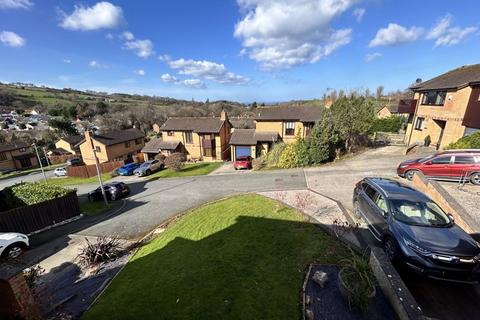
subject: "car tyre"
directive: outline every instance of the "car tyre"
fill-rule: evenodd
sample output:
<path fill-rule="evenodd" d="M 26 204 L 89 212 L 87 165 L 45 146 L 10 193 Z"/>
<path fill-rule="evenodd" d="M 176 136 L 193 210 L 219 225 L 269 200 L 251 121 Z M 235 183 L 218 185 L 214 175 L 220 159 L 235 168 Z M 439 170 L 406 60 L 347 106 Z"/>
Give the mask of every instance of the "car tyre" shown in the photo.
<path fill-rule="evenodd" d="M 149 169 L 148 168 L 145 172 L 146 175 L 150 175 L 151 174 L 151 170 Z"/>
<path fill-rule="evenodd" d="M 2 254 L 4 258 L 11 260 L 18 258 L 24 252 L 26 248 L 25 244 L 18 242 L 20 243 L 15 243 L 7 247 Z"/>
<path fill-rule="evenodd" d="M 470 175 L 470 182 L 475 185 L 480 185 L 480 172 L 477 172 Z"/>
<path fill-rule="evenodd" d="M 383 248 L 386 255 L 388 259 L 392 262 L 396 261 L 398 252 L 398 248 L 396 243 L 394 239 L 390 237 L 386 237 L 383 242 Z"/>
<path fill-rule="evenodd" d="M 419 172 L 418 170 L 407 170 L 409 171 L 405 172 L 405 178 L 410 181 L 412 181 L 415 174 Z"/>

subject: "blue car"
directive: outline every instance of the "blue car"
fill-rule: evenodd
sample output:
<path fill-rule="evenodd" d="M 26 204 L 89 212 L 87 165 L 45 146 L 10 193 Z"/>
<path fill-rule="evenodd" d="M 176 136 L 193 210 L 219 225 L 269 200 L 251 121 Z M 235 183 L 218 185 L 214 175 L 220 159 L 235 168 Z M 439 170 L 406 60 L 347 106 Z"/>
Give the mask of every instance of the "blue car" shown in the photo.
<path fill-rule="evenodd" d="M 135 169 L 136 169 L 141 165 L 137 163 L 129 163 L 131 164 L 127 164 L 119 168 L 117 171 L 119 175 L 126 176 L 133 175 Z"/>

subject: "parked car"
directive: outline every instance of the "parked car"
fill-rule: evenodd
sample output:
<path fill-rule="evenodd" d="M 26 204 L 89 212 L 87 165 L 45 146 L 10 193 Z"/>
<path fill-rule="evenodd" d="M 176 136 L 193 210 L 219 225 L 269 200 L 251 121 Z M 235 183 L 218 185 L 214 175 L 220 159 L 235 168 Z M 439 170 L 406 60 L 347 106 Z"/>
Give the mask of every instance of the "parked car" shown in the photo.
<path fill-rule="evenodd" d="M 131 164 L 127 164 L 117 169 L 118 174 L 124 176 L 134 175 L 133 174 L 135 169 L 136 169 L 141 165 L 137 163 L 129 163 Z"/>
<path fill-rule="evenodd" d="M 400 163 L 397 169 L 397 174 L 402 177 L 412 180 L 415 172 L 421 172 L 427 177 L 432 179 L 449 180 L 457 181 L 462 180 L 469 181 L 476 185 L 480 185 L 480 149 L 474 150 L 449 150 L 436 153 L 427 157 L 409 160 Z"/>
<path fill-rule="evenodd" d="M 66 164 L 69 166 L 74 166 L 81 165 L 83 164 L 83 160 L 80 158 L 73 158 L 68 160 L 67 160 Z"/>
<path fill-rule="evenodd" d="M 67 176 L 67 172 L 66 168 L 62 167 L 61 168 L 57 168 L 54 170 L 54 174 L 56 177 Z"/>
<path fill-rule="evenodd" d="M 154 172 L 161 170 L 164 168 L 164 163 L 156 159 L 152 160 L 149 160 L 140 165 L 137 169 L 134 170 L 134 174 L 138 176 L 145 176 L 149 175 Z"/>
<path fill-rule="evenodd" d="M 478 282 L 480 278 L 480 247 L 472 237 L 456 225 L 451 215 L 447 214 L 433 201 L 424 194 L 410 187 L 403 185 L 395 180 L 379 178 L 365 178 L 356 185 L 353 196 L 354 213 L 365 220 L 371 233 L 383 246 L 385 253 L 391 261 L 398 262 L 415 272 L 437 279 L 472 282 Z"/>
<path fill-rule="evenodd" d="M 0 233 L 0 257 L 8 259 L 14 259 L 20 256 L 29 246 L 29 239 L 25 234 L 17 233 L 10 232 L 8 233 Z"/>
<path fill-rule="evenodd" d="M 112 182 L 104 185 L 104 189 L 108 200 L 114 201 L 121 198 L 130 195 L 130 190 L 126 184 L 122 182 Z M 88 200 L 92 201 L 99 200 L 103 200 L 102 192 L 100 186 L 94 190 L 88 193 Z"/>
<path fill-rule="evenodd" d="M 249 156 L 239 156 L 234 162 L 234 168 L 235 170 L 242 169 L 251 169 L 252 167 L 252 158 Z"/>

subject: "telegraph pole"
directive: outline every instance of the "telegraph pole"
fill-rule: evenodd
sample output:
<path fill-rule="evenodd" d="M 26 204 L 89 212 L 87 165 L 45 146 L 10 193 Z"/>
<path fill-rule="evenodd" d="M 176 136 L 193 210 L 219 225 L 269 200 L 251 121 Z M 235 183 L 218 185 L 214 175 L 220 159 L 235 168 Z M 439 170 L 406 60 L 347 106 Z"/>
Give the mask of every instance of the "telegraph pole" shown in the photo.
<path fill-rule="evenodd" d="M 44 147 L 42 148 L 47 164 L 47 166 L 51 166 L 52 165 L 47 155 L 46 148 Z"/>
<path fill-rule="evenodd" d="M 47 180 L 46 176 L 42 163 L 37 147 L 35 143 L 35 142 L 32 144 L 35 150 L 40 167 L 45 181 L 47 184 Z"/>
<path fill-rule="evenodd" d="M 88 134 L 89 143 L 90 143 L 94 156 L 97 174 L 101 190 L 104 201 L 106 205 L 108 205 L 108 201 L 107 198 L 103 184 L 103 181 L 101 175 L 99 161 L 96 152 L 91 135 L 91 134 L 92 133 Z"/>

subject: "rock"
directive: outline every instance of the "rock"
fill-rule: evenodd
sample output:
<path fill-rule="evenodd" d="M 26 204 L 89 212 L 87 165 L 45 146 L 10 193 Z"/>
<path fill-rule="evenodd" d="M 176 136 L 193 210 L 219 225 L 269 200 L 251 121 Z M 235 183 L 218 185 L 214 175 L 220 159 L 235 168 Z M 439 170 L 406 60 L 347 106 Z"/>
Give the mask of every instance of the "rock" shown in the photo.
<path fill-rule="evenodd" d="M 328 274 L 322 271 L 316 271 L 313 276 L 312 279 L 322 288 L 323 288 L 325 284 L 328 280 Z"/>
<path fill-rule="evenodd" d="M 305 318 L 308 320 L 314 320 L 314 314 L 312 310 L 308 309 L 306 309 L 305 314 Z"/>

